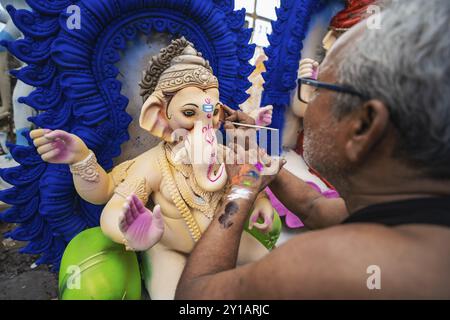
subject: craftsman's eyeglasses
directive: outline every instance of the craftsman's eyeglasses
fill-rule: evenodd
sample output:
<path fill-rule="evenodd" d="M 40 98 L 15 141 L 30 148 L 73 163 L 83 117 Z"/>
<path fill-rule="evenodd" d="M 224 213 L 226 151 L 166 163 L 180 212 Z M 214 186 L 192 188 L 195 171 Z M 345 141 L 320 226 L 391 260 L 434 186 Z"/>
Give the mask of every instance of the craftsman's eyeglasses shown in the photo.
<path fill-rule="evenodd" d="M 298 98 L 302 103 L 308 104 L 315 96 L 319 88 L 320 88 L 337 92 L 342 93 L 354 95 L 363 99 L 367 98 L 363 95 L 350 87 L 341 85 L 327 83 L 307 78 L 298 78 Z"/>

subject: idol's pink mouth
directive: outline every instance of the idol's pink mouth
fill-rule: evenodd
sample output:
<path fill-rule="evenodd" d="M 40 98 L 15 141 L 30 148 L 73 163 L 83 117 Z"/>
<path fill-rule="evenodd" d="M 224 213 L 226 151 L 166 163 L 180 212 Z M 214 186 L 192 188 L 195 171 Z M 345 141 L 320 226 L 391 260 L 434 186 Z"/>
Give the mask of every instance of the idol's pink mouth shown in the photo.
<path fill-rule="evenodd" d="M 214 179 L 214 177 L 212 177 L 213 169 L 213 168 L 215 164 L 214 155 L 213 157 L 213 161 L 209 164 L 207 172 L 207 176 L 210 182 L 216 182 L 222 175 L 224 170 L 224 166 L 222 166 L 218 169 L 220 170 Z"/>

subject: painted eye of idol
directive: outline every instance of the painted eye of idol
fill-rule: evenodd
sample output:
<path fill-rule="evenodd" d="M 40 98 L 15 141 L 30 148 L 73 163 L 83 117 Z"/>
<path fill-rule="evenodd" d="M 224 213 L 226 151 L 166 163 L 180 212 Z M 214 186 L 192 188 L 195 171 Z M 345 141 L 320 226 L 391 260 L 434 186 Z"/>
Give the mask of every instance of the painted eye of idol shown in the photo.
<path fill-rule="evenodd" d="M 195 116 L 197 113 L 195 109 L 196 108 L 198 109 L 199 107 L 197 105 L 193 104 L 186 104 L 188 105 L 184 105 L 184 109 L 180 112 L 182 112 L 184 116 L 189 118 Z"/>
<path fill-rule="evenodd" d="M 191 109 L 182 111 L 184 115 L 184 116 L 189 117 L 191 117 L 195 116 L 196 112 L 193 110 L 189 110 Z"/>

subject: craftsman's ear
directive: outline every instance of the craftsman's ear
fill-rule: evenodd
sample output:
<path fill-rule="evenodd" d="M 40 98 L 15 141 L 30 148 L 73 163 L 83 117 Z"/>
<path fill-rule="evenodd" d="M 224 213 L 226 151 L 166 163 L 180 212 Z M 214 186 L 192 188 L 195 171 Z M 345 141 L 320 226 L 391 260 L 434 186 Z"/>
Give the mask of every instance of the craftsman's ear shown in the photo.
<path fill-rule="evenodd" d="M 142 108 L 139 121 L 141 127 L 153 135 L 166 141 L 170 141 L 172 131 L 169 126 L 168 120 L 165 113 L 165 107 L 164 103 L 160 98 L 155 95 L 151 95 L 145 102 Z"/>
<path fill-rule="evenodd" d="M 364 161 L 369 154 L 379 143 L 383 139 L 387 132 L 389 127 L 390 112 L 385 104 L 378 100 L 369 100 L 360 108 L 354 112 L 348 125 L 349 133 L 349 138 L 345 146 L 345 151 L 349 160 L 353 162 L 357 162 Z"/>

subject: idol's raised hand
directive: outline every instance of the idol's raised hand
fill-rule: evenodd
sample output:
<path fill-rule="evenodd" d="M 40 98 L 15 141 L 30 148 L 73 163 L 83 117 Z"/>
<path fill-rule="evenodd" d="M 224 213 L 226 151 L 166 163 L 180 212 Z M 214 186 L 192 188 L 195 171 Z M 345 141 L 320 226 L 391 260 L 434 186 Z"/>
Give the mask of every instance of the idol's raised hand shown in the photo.
<path fill-rule="evenodd" d="M 318 72 L 319 64 L 318 62 L 312 59 L 307 58 L 302 60 L 301 60 L 299 68 L 299 74 L 300 78 L 305 78 L 317 80 L 318 76 Z"/>
<path fill-rule="evenodd" d="M 164 230 L 164 223 L 160 207 L 159 205 L 155 206 L 153 213 L 148 209 L 144 205 L 140 199 L 135 195 L 130 196 L 124 205 L 124 211 L 119 220 L 119 227 L 124 236 L 125 244 L 127 250 L 140 251 L 144 251 L 149 249 L 157 243 L 162 237 Z"/>
<path fill-rule="evenodd" d="M 56 164 L 74 164 L 87 158 L 89 154 L 89 150 L 83 141 L 75 135 L 61 130 L 37 129 L 30 132 L 30 136 L 33 140 L 33 142 L 37 149 L 37 151 L 45 162 Z"/>
<path fill-rule="evenodd" d="M 268 105 L 268 106 L 263 107 L 256 110 L 257 112 L 255 119 L 256 123 L 256 125 L 261 126 L 268 126 L 272 123 L 273 107 L 272 105 Z"/>

